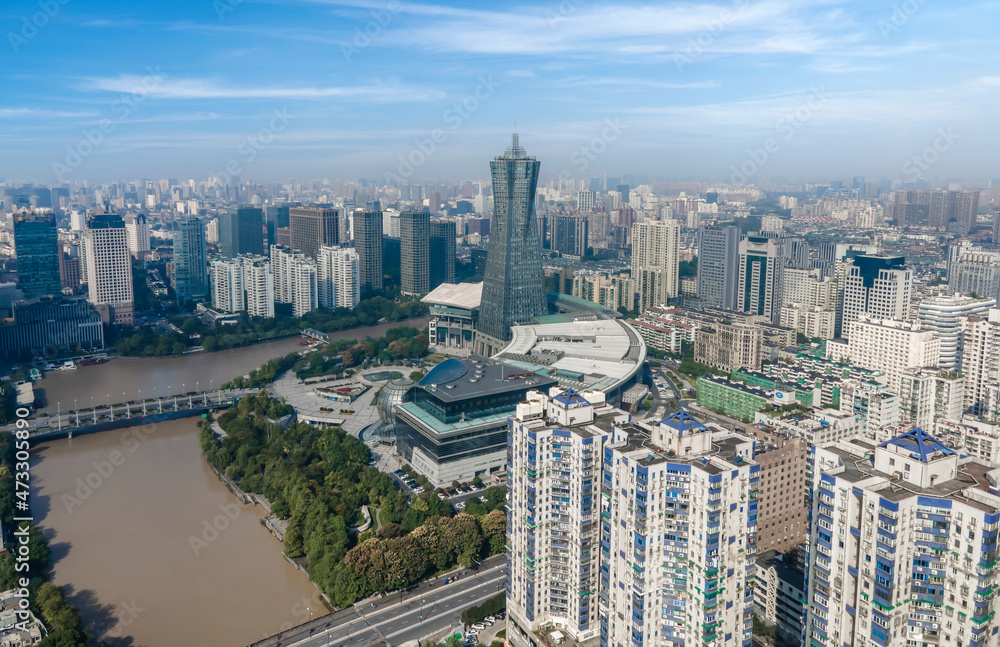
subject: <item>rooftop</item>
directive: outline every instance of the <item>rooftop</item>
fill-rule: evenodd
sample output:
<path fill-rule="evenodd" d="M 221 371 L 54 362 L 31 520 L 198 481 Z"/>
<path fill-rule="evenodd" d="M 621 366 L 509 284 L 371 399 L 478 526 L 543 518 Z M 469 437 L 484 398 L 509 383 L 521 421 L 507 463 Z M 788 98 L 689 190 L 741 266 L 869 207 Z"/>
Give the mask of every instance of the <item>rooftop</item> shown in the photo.
<path fill-rule="evenodd" d="M 543 391 L 556 384 L 556 380 L 530 371 L 520 371 L 480 356 L 472 356 L 465 359 L 450 358 L 439 364 L 420 380 L 418 384 L 441 401 L 450 402 L 486 395 L 535 388 Z"/>
<path fill-rule="evenodd" d="M 460 283 L 456 284 L 444 283 L 439 286 L 422 298 L 421 302 L 433 305 L 443 305 L 463 309 L 474 310 L 480 307 L 483 286 L 483 282 L 476 283 Z"/>
<path fill-rule="evenodd" d="M 912 458 L 917 459 L 925 463 L 929 462 L 938 453 L 949 456 L 955 453 L 941 442 L 920 428 L 915 428 L 883 443 L 878 447 L 897 447 L 909 452 Z"/>

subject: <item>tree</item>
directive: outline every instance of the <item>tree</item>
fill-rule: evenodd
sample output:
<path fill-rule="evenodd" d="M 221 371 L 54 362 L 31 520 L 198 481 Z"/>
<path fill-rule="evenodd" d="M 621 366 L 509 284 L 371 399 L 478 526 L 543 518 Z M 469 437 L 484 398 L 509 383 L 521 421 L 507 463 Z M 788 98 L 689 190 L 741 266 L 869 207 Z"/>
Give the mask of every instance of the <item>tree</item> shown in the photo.
<path fill-rule="evenodd" d="M 419 370 L 410 373 L 409 378 L 415 382 L 419 382 L 424 376 L 424 372 Z"/>
<path fill-rule="evenodd" d="M 300 557 L 304 554 L 304 538 L 302 530 L 298 523 L 294 520 L 288 525 L 284 539 L 284 549 L 286 556 L 292 559 Z"/>

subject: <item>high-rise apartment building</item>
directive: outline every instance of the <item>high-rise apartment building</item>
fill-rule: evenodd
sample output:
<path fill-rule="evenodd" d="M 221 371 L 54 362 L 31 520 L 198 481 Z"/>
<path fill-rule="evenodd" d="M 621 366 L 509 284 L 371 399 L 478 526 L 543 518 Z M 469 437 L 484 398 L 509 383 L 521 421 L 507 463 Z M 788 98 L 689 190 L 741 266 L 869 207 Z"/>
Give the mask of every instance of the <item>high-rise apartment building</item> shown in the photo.
<path fill-rule="evenodd" d="M 984 316 L 998 304 L 994 299 L 982 297 L 978 298 L 956 294 L 955 295 L 924 298 L 918 305 L 917 317 L 923 329 L 935 331 L 941 341 L 941 348 L 938 366 L 949 371 L 961 371 L 962 359 L 963 318 L 975 315 Z"/>
<path fill-rule="evenodd" d="M 400 214 L 400 277 L 401 290 L 403 294 L 427 294 L 430 290 L 430 213 L 421 211 L 419 212 L 404 212 Z"/>
<path fill-rule="evenodd" d="M 679 280 L 678 276 L 681 226 L 675 219 L 664 221 L 641 221 L 633 225 L 631 269 L 634 285 L 638 295 L 637 307 L 641 311 L 664 304 L 679 295 Z"/>
<path fill-rule="evenodd" d="M 318 307 L 318 272 L 316 262 L 306 257 L 301 251 L 275 245 L 271 247 L 270 261 L 274 280 L 275 301 L 279 303 L 292 304 L 294 317 L 299 317 Z"/>
<path fill-rule="evenodd" d="M 982 418 L 994 419 L 1000 417 L 1000 403 L 998 397 L 1000 390 L 1000 309 L 994 308 L 989 310 L 987 317 L 970 317 L 963 327 L 962 362 L 961 371 L 965 378 L 965 408 L 973 414 Z"/>
<path fill-rule="evenodd" d="M 589 224 L 587 218 L 579 216 L 563 215 L 557 215 L 552 218 L 552 227 L 551 249 L 565 254 L 583 257 L 587 253 L 589 230 Z"/>
<path fill-rule="evenodd" d="M 489 355 L 505 346 L 512 336 L 511 327 L 547 313 L 547 307 L 538 224 L 535 209 L 535 196 L 541 163 L 528 155 L 514 134 L 509 148 L 490 163 L 493 187 L 494 211 L 476 342 L 477 352 Z"/>
<path fill-rule="evenodd" d="M 242 284 L 245 297 L 245 304 L 247 315 L 251 317 L 271 318 L 275 316 L 274 309 L 274 279 L 268 257 L 261 256 L 248 256 L 239 259 L 242 263 Z"/>
<path fill-rule="evenodd" d="M 14 249 L 17 261 L 18 278 L 17 282 L 26 299 L 49 295 L 61 294 L 60 263 L 61 250 L 55 216 L 51 214 L 37 214 L 22 212 L 13 215 Z"/>
<path fill-rule="evenodd" d="M 174 273 L 172 279 L 178 303 L 207 300 L 209 293 L 207 263 L 207 250 L 204 225 L 201 219 L 195 216 L 187 215 L 174 225 L 173 250 Z"/>
<path fill-rule="evenodd" d="M 222 312 L 234 313 L 246 310 L 243 282 L 243 260 L 238 259 L 217 259 L 212 261 L 211 268 L 212 305 L 215 310 Z"/>
<path fill-rule="evenodd" d="M 601 644 L 611 646 L 684 646 L 749 647 L 752 629 L 752 595 L 750 584 L 754 579 L 758 501 L 761 495 L 759 469 L 753 458 L 753 440 L 736 434 L 716 434 L 682 410 L 652 425 L 641 423 L 614 429 L 614 437 L 603 448 L 601 491 L 600 584 Z"/>
<path fill-rule="evenodd" d="M 383 221 L 381 212 L 369 210 L 355 210 L 352 217 L 353 224 L 354 244 L 359 260 L 360 282 L 362 296 L 374 291 L 381 291 L 383 287 L 383 260 L 382 253 Z"/>
<path fill-rule="evenodd" d="M 356 248 L 325 246 L 320 248 L 317 261 L 318 303 L 321 307 L 354 309 L 360 299 L 360 263 Z"/>
<path fill-rule="evenodd" d="M 876 254 L 856 256 L 846 275 L 843 298 L 842 332 L 844 336 L 851 336 L 853 322 L 866 315 L 874 319 L 889 319 L 904 320 L 908 318 L 912 291 L 912 275 L 910 270 L 906 268 L 902 256 Z M 937 365 L 937 359 L 927 365 Z"/>
<path fill-rule="evenodd" d="M 220 216 L 219 231 L 222 257 L 233 258 L 245 254 L 263 255 L 265 251 L 264 242 L 264 225 L 262 209 L 245 205 L 243 206 L 232 206 Z"/>
<path fill-rule="evenodd" d="M 829 276 L 824 276 L 821 270 L 816 268 L 808 269 L 788 267 L 782 271 L 782 286 L 781 306 L 795 304 L 808 308 L 818 308 L 822 310 L 835 311 L 838 307 L 838 286 L 835 277 Z"/>
<path fill-rule="evenodd" d="M 935 367 L 907 368 L 900 371 L 899 386 L 900 417 L 903 422 L 927 429 L 934 429 L 936 421 L 941 418 L 958 419 L 962 417 L 964 401 L 964 377 L 953 371 L 941 370 Z"/>
<path fill-rule="evenodd" d="M 603 392 L 579 392 L 553 387 L 547 395 L 538 391 L 529 391 L 524 402 L 518 404 L 508 430 L 508 586 L 509 638 L 514 646 L 532 645 L 530 634 L 542 626 L 556 626 L 581 642 L 599 636 L 601 628 L 597 596 L 601 549 L 601 469 L 603 444 L 611 439 L 613 422 L 627 420 L 628 415 L 605 404 Z"/>
<path fill-rule="evenodd" d="M 1000 304 L 1000 252 L 969 249 L 959 249 L 953 258 L 949 258 L 948 269 L 948 291 L 953 294 L 976 295 L 994 299 Z"/>
<path fill-rule="evenodd" d="M 791 551 L 806 540 L 808 529 L 807 507 L 805 503 L 805 478 L 809 442 L 803 438 L 775 438 L 775 444 L 768 446 L 757 452 L 754 460 L 760 465 L 760 494 L 757 521 L 757 547 L 759 552 L 774 550 L 781 552 Z"/>
<path fill-rule="evenodd" d="M 430 226 L 430 288 L 433 289 L 444 283 L 456 283 L 456 238 L 457 232 L 455 223 L 448 221 L 431 221 Z"/>
<path fill-rule="evenodd" d="M 883 372 L 890 390 L 899 394 L 901 371 L 907 368 L 937 367 L 941 342 L 933 331 L 922 329 L 918 322 L 904 322 L 863 317 L 850 325 L 848 344 L 827 344 L 827 355 L 838 361 L 849 360 L 853 364 L 869 369 Z"/>
<path fill-rule="evenodd" d="M 308 258 L 317 259 L 320 246 L 337 246 L 347 241 L 341 239 L 341 213 L 337 208 L 317 207 L 291 207 L 289 211 L 290 247 L 303 252 Z"/>
<path fill-rule="evenodd" d="M 810 463 L 811 531 L 809 541 L 807 612 L 803 644 L 821 647 L 897 647 L 924 645 L 985 646 L 995 639 L 997 598 L 993 593 L 1000 580 L 996 569 L 1000 500 L 985 475 L 992 468 L 965 458 L 919 427 L 877 445 L 855 439 L 814 448 Z"/>
<path fill-rule="evenodd" d="M 900 190 L 894 194 L 893 211 L 894 217 L 900 226 L 923 226 L 946 230 L 952 230 L 962 234 L 969 232 L 976 223 L 980 197 L 979 191 Z"/>
<path fill-rule="evenodd" d="M 134 325 L 134 298 L 131 265 L 132 258 L 127 243 L 127 234 L 124 220 L 116 214 L 101 214 L 91 217 L 83 237 L 87 270 L 88 300 L 98 308 L 106 322 L 127 325 Z"/>
<path fill-rule="evenodd" d="M 732 226 L 725 227 L 706 227 L 698 231 L 697 297 L 702 305 L 709 307 L 717 307 L 729 310 L 737 310 L 738 276 L 741 234 L 739 228 Z"/>
<path fill-rule="evenodd" d="M 595 191 L 585 191 L 578 191 L 577 196 L 577 209 L 581 212 L 588 212 L 592 210 L 597 201 L 597 195 Z"/>
<path fill-rule="evenodd" d="M 140 213 L 130 216 L 125 219 L 128 247 L 131 254 L 137 258 L 141 258 L 151 250 L 151 242 L 150 229 L 145 215 Z"/>

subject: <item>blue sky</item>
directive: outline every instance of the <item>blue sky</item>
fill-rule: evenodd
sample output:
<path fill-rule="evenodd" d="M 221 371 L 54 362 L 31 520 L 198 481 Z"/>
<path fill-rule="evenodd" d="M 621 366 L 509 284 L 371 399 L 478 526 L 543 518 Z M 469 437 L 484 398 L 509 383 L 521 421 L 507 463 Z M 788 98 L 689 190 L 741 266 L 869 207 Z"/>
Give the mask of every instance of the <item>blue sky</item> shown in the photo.
<path fill-rule="evenodd" d="M 200 179 L 234 167 L 244 179 L 409 177 L 413 180 L 483 178 L 490 157 L 505 148 L 516 121 L 522 144 L 542 161 L 543 177 L 586 177 L 630 173 L 665 179 L 730 179 L 742 167 L 749 182 L 780 177 L 821 180 L 856 175 L 906 178 L 919 155 L 921 176 L 932 181 L 1000 178 L 996 108 L 1000 92 L 999 2 L 783 0 L 606 4 L 582 0 L 436 4 L 391 0 L 340 2 L 329 0 L 212 0 L 161 2 L 102 0 L 6 0 L 0 9 L 4 37 L 0 47 L 0 180 L 43 182 L 171 177 Z"/>

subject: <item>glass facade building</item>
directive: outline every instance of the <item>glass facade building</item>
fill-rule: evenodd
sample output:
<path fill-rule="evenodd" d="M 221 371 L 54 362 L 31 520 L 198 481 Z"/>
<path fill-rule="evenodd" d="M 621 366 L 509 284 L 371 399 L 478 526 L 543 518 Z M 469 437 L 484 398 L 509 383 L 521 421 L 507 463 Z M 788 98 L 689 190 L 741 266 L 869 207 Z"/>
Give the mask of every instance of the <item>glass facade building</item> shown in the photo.
<path fill-rule="evenodd" d="M 60 250 L 55 216 L 50 214 L 15 214 L 14 219 L 14 241 L 18 272 L 18 286 L 28 299 L 49 295 L 61 294 L 61 286 L 59 262 Z"/>

